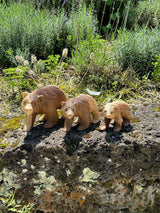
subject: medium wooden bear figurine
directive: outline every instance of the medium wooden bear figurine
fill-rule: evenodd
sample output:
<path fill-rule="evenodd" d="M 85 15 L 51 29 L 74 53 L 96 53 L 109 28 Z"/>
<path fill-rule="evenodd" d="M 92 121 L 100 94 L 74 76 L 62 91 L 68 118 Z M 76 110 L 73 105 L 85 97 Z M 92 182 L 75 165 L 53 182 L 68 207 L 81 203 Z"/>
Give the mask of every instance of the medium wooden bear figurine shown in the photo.
<path fill-rule="evenodd" d="M 74 116 L 76 116 L 78 117 L 78 121 L 80 124 L 78 128 L 78 130 L 82 130 L 87 129 L 90 125 L 91 121 L 92 123 L 96 123 L 99 122 L 100 118 L 100 116 L 97 104 L 95 100 L 92 96 L 84 94 L 82 94 L 76 97 L 72 98 L 71 98 L 65 102 L 63 100 L 61 111 L 62 115 L 65 119 L 64 127 L 64 131 L 69 131 L 71 128 L 73 121 Z"/>
<path fill-rule="evenodd" d="M 101 127 L 100 125 L 100 130 L 106 130 L 108 127 L 111 120 L 112 119 L 114 119 L 115 123 L 114 131 L 120 131 L 122 127 L 122 125 L 124 126 L 128 126 L 130 123 L 131 116 L 130 109 L 129 105 L 125 102 L 121 100 L 119 100 L 111 103 L 107 103 L 103 106 L 102 110 L 102 114 L 104 118 L 104 123 Z M 123 124 L 122 122 L 123 119 Z"/>
<path fill-rule="evenodd" d="M 57 108 L 58 109 L 62 108 L 61 107 L 61 102 L 67 100 L 65 95 L 63 91 L 57 87 L 55 86 L 50 85 L 40 89 L 35 90 L 30 93 L 26 92 L 23 92 L 22 95 L 23 99 L 21 103 L 21 107 L 25 114 L 25 124 L 23 130 L 25 131 L 29 131 L 32 129 L 35 118 L 37 114 L 45 114 L 41 117 L 40 121 L 46 121 L 44 125 L 45 128 L 50 128 L 57 124 L 58 120 Z"/>

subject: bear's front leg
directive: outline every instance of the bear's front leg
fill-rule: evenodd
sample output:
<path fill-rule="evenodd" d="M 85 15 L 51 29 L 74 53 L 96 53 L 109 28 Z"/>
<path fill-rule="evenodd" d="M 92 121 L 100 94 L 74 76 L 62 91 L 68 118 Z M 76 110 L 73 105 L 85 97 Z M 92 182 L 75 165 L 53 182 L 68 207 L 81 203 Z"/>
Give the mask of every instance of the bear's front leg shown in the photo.
<path fill-rule="evenodd" d="M 100 127 L 100 131 L 101 130 L 103 131 L 107 129 L 110 123 L 111 119 L 105 118 L 104 119 L 104 125 L 103 123 Z"/>
<path fill-rule="evenodd" d="M 64 131 L 70 131 L 71 130 L 72 122 L 73 124 L 73 119 L 71 119 L 65 118 L 64 127 Z"/>
<path fill-rule="evenodd" d="M 25 123 L 23 129 L 25 131 L 30 131 L 32 129 L 33 125 L 36 115 L 37 114 L 27 114 L 26 112 L 25 117 Z"/>
<path fill-rule="evenodd" d="M 79 116 L 79 122 L 80 124 L 78 128 L 76 129 L 80 131 L 83 130 L 87 129 L 90 125 L 91 121 L 91 117 L 90 113 L 83 113 L 83 115 L 81 116 Z"/>
<path fill-rule="evenodd" d="M 117 115 L 119 116 L 117 116 L 113 119 L 115 120 L 115 124 L 114 131 L 120 131 L 122 128 L 122 121 L 121 116 Z"/>

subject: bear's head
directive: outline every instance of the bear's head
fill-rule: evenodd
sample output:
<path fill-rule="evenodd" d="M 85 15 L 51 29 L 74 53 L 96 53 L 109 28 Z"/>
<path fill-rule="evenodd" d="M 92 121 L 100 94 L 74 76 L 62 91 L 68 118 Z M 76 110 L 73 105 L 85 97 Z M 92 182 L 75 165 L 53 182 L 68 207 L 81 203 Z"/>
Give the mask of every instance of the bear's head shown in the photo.
<path fill-rule="evenodd" d="M 62 116 L 64 116 L 64 117 L 69 119 L 73 119 L 76 114 L 76 107 L 77 103 L 70 101 L 62 101 L 61 104 L 62 105 L 61 110 Z"/>
<path fill-rule="evenodd" d="M 114 118 L 117 112 L 117 106 L 112 104 L 113 103 L 108 103 L 104 105 L 102 109 L 102 115 L 107 118 L 112 119 Z"/>
<path fill-rule="evenodd" d="M 41 106 L 43 98 L 43 95 L 39 95 L 26 92 L 23 92 L 22 95 L 23 99 L 21 103 L 21 107 L 25 114 L 26 113 L 28 115 L 29 115 L 35 112 L 35 113 L 39 111 L 39 109 Z"/>

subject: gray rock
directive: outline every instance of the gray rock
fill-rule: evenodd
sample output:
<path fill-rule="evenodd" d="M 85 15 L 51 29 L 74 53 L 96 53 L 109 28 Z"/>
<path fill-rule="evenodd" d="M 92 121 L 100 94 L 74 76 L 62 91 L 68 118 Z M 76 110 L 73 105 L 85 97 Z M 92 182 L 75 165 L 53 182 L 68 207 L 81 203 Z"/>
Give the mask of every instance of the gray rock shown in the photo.
<path fill-rule="evenodd" d="M 16 198 L 23 198 L 25 202 L 31 202 L 33 205 L 33 211 L 39 211 L 60 213 L 65 212 L 70 213 L 93 212 L 141 212 L 145 211 L 152 212 L 156 212 L 160 202 L 160 162 L 159 117 L 153 116 L 154 110 L 158 105 L 158 103 L 151 105 L 146 103 L 144 112 L 143 110 L 144 106 L 139 105 L 135 115 L 140 115 L 138 122 L 132 122 L 130 127 L 123 127 L 121 132 L 113 132 L 113 126 L 109 127 L 106 131 L 102 132 L 95 129 L 98 125 L 91 125 L 89 129 L 79 132 L 76 130 L 77 126 L 74 126 L 71 131 L 67 133 L 63 132 L 63 124 L 60 120 L 57 126 L 51 129 L 44 129 L 42 124 L 38 124 L 31 131 L 26 134 L 21 128 L 12 132 L 8 140 L 9 144 L 1 151 L 0 172 L 0 196 L 5 196 L 9 195 L 12 189 L 16 189 Z"/>

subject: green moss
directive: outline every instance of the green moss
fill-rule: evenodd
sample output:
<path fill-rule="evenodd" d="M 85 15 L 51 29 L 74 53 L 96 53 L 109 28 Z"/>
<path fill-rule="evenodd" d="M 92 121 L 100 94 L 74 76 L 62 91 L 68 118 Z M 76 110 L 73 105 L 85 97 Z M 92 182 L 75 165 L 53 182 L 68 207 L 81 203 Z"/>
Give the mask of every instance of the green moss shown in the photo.
<path fill-rule="evenodd" d="M 17 174 L 5 168 L 3 168 L 2 173 L 3 181 L 1 185 L 0 192 L 0 196 L 6 196 L 10 195 L 10 190 L 14 188 L 14 189 L 18 189 L 21 188 L 21 185 L 19 181 L 18 176 Z"/>
<path fill-rule="evenodd" d="M 43 189 L 45 189 L 49 191 L 52 191 L 56 185 L 57 187 L 58 185 L 58 184 L 54 176 L 50 175 L 52 176 L 47 177 L 47 175 L 45 171 L 38 171 L 38 174 L 37 179 L 34 179 L 33 177 L 32 182 L 34 185 L 34 190 L 35 188 L 34 193 L 36 195 L 41 195 L 43 191 Z"/>
<path fill-rule="evenodd" d="M 100 176 L 100 174 L 96 172 L 92 171 L 88 168 L 84 168 L 83 173 L 83 177 L 80 178 L 82 182 L 96 182 L 98 177 Z"/>
<path fill-rule="evenodd" d="M 136 123 L 134 122 L 140 122 L 142 120 L 138 118 L 133 118 L 132 116 L 131 121 L 132 122 Z"/>
<path fill-rule="evenodd" d="M 6 121 L 6 117 L 1 117 L 0 120 L 0 122 L 5 122 Z"/>
<path fill-rule="evenodd" d="M 22 116 L 14 117 L 10 118 L 12 119 L 8 119 L 4 117 L 0 118 L 1 123 L 2 121 L 2 126 L 0 130 L 0 134 L 1 136 L 5 135 L 6 132 L 10 130 L 11 131 L 12 131 L 19 128 L 23 118 L 25 117 L 21 115 Z"/>
<path fill-rule="evenodd" d="M 7 147 L 8 143 L 9 142 L 5 142 L 1 144 L 0 143 L 0 148 L 3 149 Z"/>
<path fill-rule="evenodd" d="M 92 137 L 92 135 L 90 134 L 86 134 L 81 137 L 87 139 L 88 139 Z"/>
<path fill-rule="evenodd" d="M 138 107 L 134 107 L 132 108 L 134 112 L 138 109 Z"/>
<path fill-rule="evenodd" d="M 158 107 L 156 108 L 152 109 L 157 112 L 160 112 L 160 107 Z"/>
<path fill-rule="evenodd" d="M 20 143 L 16 142 L 14 144 L 13 142 L 10 146 L 13 148 L 15 147 Z"/>

